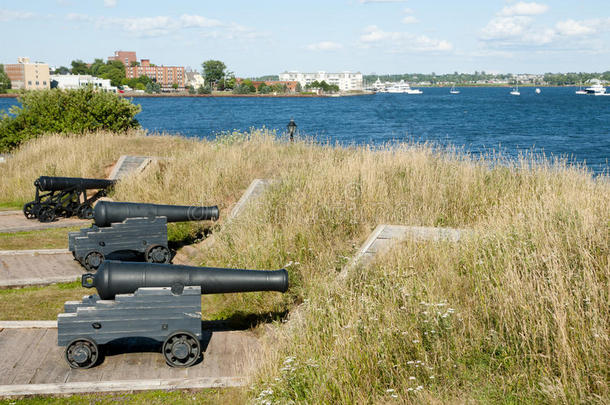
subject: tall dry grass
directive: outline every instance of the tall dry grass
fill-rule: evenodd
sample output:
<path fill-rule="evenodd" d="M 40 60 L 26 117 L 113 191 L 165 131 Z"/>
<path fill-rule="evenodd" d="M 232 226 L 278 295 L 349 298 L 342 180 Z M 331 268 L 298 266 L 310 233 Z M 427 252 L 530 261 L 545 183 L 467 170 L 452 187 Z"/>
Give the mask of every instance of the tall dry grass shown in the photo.
<path fill-rule="evenodd" d="M 298 316 L 285 324 L 279 323 L 267 346 L 269 353 L 254 382 L 252 401 L 323 403 L 603 402 L 608 400 L 608 304 L 610 189 L 607 176 L 594 177 L 584 169 L 525 155 L 512 163 L 492 156 L 474 158 L 453 150 L 438 150 L 428 145 L 402 144 L 379 148 L 321 146 L 306 140 L 289 144 L 262 130 L 246 134 L 232 134 L 215 141 L 194 142 L 177 138 L 95 135 L 74 150 L 100 150 L 100 166 L 78 166 L 76 154 L 64 140 L 50 138 L 25 146 L 15 157 L 34 166 L 27 169 L 28 189 L 41 168 L 53 163 L 53 153 L 64 152 L 73 165 L 62 166 L 61 175 L 97 174 L 131 142 L 143 145 L 140 154 L 165 156 L 143 173 L 118 183 L 113 197 L 118 200 L 176 203 L 220 204 L 224 215 L 253 178 L 276 178 L 268 192 L 239 218 L 216 230 L 215 244 L 201 247 L 199 264 L 251 268 L 289 268 L 292 286 L 289 294 L 258 293 L 228 295 L 224 304 L 236 310 L 277 316 L 299 304 Z M 374 227 L 381 223 L 472 228 L 475 236 L 457 245 L 406 242 L 368 268 L 359 268 L 342 281 L 335 277 Z M 19 170 L 15 160 L 0 185 L 11 190 L 2 200 L 20 200 Z M 46 151 L 30 161 L 28 149 Z"/>

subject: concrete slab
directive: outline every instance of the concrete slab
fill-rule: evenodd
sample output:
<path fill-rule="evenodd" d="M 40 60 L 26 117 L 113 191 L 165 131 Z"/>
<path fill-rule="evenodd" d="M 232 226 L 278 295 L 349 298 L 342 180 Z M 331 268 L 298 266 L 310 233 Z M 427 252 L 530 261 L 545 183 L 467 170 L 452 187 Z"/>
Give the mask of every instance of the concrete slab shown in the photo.
<path fill-rule="evenodd" d="M 167 366 L 160 351 L 160 344 L 134 339 L 120 345 L 112 343 L 105 348 L 106 356 L 102 364 L 90 369 L 72 370 L 64 360 L 64 347 L 57 347 L 57 330 L 53 328 L 0 329 L 0 356 L 3 360 L 0 364 L 0 396 L 145 390 L 154 389 L 186 389 L 237 386 L 244 385 L 247 377 L 259 360 L 261 351 L 259 339 L 250 331 L 233 331 L 206 329 L 207 322 L 203 322 L 204 334 L 202 341 L 203 361 L 189 368 L 179 369 Z"/>
<path fill-rule="evenodd" d="M 133 173 L 138 173 L 144 170 L 154 159 L 153 157 L 145 156 L 136 156 L 122 155 L 117 161 L 110 174 L 108 178 L 112 180 L 119 179 L 124 177 Z"/>
<path fill-rule="evenodd" d="M 2 211 L 0 214 L 0 233 L 12 233 L 26 231 L 30 231 L 54 228 L 72 227 L 79 226 L 84 226 L 90 224 L 91 220 L 86 220 L 75 218 L 60 218 L 54 222 L 46 223 L 42 223 L 35 219 L 26 219 L 22 211 Z"/>
<path fill-rule="evenodd" d="M 340 279 L 346 277 L 349 271 L 356 266 L 360 264 L 368 264 L 379 254 L 387 251 L 398 242 L 403 240 L 410 239 L 417 241 L 442 241 L 457 242 L 468 235 L 472 234 L 472 231 L 465 229 L 414 226 L 394 225 L 383 224 L 376 227 L 347 266 L 345 266 L 339 275 Z"/>
<path fill-rule="evenodd" d="M 44 250 L 0 251 L 0 288 L 11 288 L 36 285 L 44 285 L 61 282 L 69 282 L 77 280 L 84 273 L 84 269 L 74 260 L 72 254 L 65 249 L 48 249 Z"/>

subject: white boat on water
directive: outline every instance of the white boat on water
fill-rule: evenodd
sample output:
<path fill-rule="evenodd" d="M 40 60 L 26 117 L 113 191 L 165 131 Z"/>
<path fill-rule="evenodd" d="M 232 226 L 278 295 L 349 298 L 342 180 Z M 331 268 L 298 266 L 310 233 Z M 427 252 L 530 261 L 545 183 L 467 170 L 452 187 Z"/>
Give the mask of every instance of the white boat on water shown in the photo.
<path fill-rule="evenodd" d="M 391 93 L 416 94 L 423 94 L 423 91 L 422 91 L 418 89 L 413 89 L 403 80 L 402 79 L 399 83 L 395 83 L 392 85 L 386 88 L 386 92 Z"/>
<path fill-rule="evenodd" d="M 579 90 L 575 91 L 575 94 L 580 95 L 585 95 L 588 93 L 584 90 L 583 90 L 582 86 L 582 82 L 581 81 L 579 88 Z"/>
<path fill-rule="evenodd" d="M 450 94 L 460 94 L 460 91 L 455 88 L 455 84 L 453 85 L 452 86 L 450 90 Z"/>
<path fill-rule="evenodd" d="M 517 84 L 510 93 L 510 95 L 520 96 L 520 93 L 518 88 L 518 84 Z"/>
<path fill-rule="evenodd" d="M 601 81 L 597 80 L 598 79 L 594 79 L 590 82 L 593 83 L 590 87 L 585 88 L 585 90 L 586 94 L 590 94 L 598 96 L 602 95 L 606 95 L 606 89 L 603 85 L 602 87 Z"/>

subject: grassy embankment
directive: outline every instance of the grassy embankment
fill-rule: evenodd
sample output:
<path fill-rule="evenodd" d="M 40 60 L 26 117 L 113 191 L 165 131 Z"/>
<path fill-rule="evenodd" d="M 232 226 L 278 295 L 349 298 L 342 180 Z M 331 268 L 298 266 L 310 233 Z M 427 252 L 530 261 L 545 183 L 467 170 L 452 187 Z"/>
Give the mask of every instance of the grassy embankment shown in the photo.
<path fill-rule="evenodd" d="M 247 393 L 255 402 L 362 403 L 440 403 L 607 402 L 609 397 L 608 279 L 610 271 L 610 187 L 607 177 L 593 178 L 587 171 L 525 157 L 512 165 L 492 157 L 482 160 L 421 145 L 403 145 L 378 150 L 317 145 L 304 141 L 286 145 L 263 132 L 248 136 L 235 134 L 214 142 L 196 142 L 180 138 L 96 135 L 71 139 L 48 137 L 23 146 L 0 179 L 0 202 L 23 201 L 30 196 L 32 180 L 41 173 L 63 175 L 100 175 L 111 161 L 131 148 L 146 154 L 168 157 L 141 174 L 119 183 L 114 196 L 118 200 L 176 203 L 219 203 L 225 212 L 254 177 L 278 179 L 261 201 L 229 225 L 217 229 L 214 246 L 202 246 L 199 264 L 253 268 L 277 268 L 288 265 L 292 282 L 291 294 L 239 294 L 221 298 L 226 311 L 215 316 L 253 313 L 269 319 L 300 304 L 298 314 L 286 324 L 278 323 L 265 361 Z M 473 228 L 475 236 L 458 244 L 405 242 L 370 266 L 356 269 L 341 281 L 336 275 L 374 227 L 381 223 Z"/>

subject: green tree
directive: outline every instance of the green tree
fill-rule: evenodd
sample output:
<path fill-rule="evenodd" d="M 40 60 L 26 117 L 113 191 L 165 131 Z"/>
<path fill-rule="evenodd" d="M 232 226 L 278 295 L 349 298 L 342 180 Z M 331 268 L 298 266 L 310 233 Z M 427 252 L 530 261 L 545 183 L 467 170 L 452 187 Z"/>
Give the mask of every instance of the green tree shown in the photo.
<path fill-rule="evenodd" d="M 211 94 L 212 90 L 210 86 L 208 85 L 201 85 L 197 90 L 197 94 Z"/>
<path fill-rule="evenodd" d="M 64 66 L 60 66 L 58 69 L 57 67 L 53 73 L 53 74 L 60 75 L 65 75 L 70 73 L 70 69 Z"/>
<path fill-rule="evenodd" d="M 160 93 L 161 91 L 161 87 L 158 83 L 154 82 L 149 82 L 151 83 L 146 84 L 145 88 L 145 92 L 150 94 L 153 93 Z"/>
<path fill-rule="evenodd" d="M 106 64 L 103 59 L 96 58 L 92 64 L 89 69 L 91 75 L 98 77 L 100 76 L 100 70 L 103 66 L 107 65 Z"/>
<path fill-rule="evenodd" d="M 122 62 L 118 61 L 108 61 L 103 66 L 99 66 L 97 72 L 97 76 L 106 79 L 110 79 L 113 86 L 120 86 L 125 78 L 125 68 Z"/>
<path fill-rule="evenodd" d="M 226 66 L 222 61 L 216 60 L 209 60 L 202 63 L 203 70 L 204 81 L 212 86 L 216 88 L 219 82 L 224 79 Z"/>
<path fill-rule="evenodd" d="M 6 91 L 11 88 L 11 83 L 10 79 L 7 74 L 4 70 L 4 66 L 0 63 L 0 94 L 8 92 Z"/>
<path fill-rule="evenodd" d="M 297 82 L 295 89 L 296 92 L 298 93 L 302 92 L 302 87 L 300 83 L 301 82 Z"/>
<path fill-rule="evenodd" d="M 21 107 L 15 106 L 11 107 L 8 114 L 2 114 L 0 122 L 0 150 L 5 151 L 13 149 L 23 142 L 47 133 L 74 134 L 80 134 L 92 131 L 105 130 L 113 132 L 121 132 L 140 126 L 135 116 L 141 109 L 139 105 L 132 104 L 129 100 L 121 98 L 113 93 L 96 91 L 92 86 L 75 90 L 61 90 L 57 89 L 28 92 L 21 95 L 19 99 Z"/>
<path fill-rule="evenodd" d="M 72 70 L 71 68 L 71 73 L 74 74 L 79 74 L 83 75 L 90 74 L 90 72 L 89 68 L 86 63 L 81 60 L 76 60 L 71 62 Z"/>

